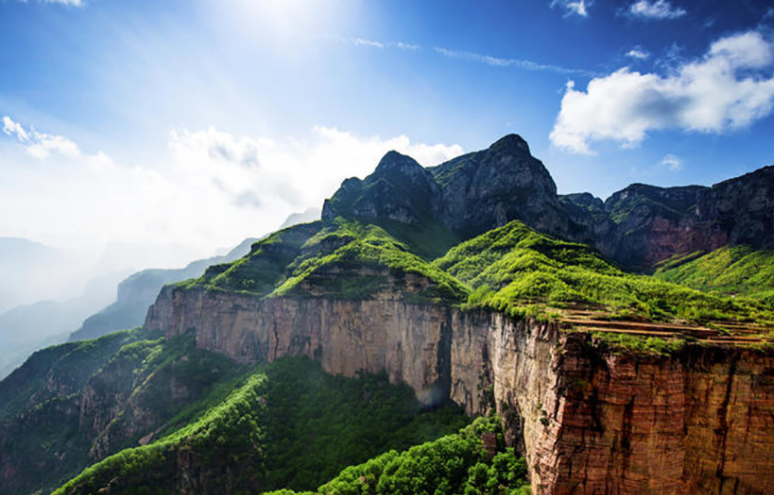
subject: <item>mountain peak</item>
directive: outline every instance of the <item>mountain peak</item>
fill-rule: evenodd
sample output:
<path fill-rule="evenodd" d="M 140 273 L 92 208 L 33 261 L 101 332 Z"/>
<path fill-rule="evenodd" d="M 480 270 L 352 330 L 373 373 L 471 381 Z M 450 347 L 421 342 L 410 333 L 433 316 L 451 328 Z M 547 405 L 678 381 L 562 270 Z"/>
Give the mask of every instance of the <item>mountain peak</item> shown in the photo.
<path fill-rule="evenodd" d="M 424 175 L 427 173 L 422 166 L 411 157 L 392 150 L 385 154 L 379 163 L 373 175 L 378 178 L 396 174 L 413 176 L 417 174 Z"/>
<path fill-rule="evenodd" d="M 503 137 L 491 145 L 489 149 L 495 151 L 505 151 L 510 152 L 517 150 L 531 155 L 530 149 L 528 143 L 518 134 L 511 133 Z"/>

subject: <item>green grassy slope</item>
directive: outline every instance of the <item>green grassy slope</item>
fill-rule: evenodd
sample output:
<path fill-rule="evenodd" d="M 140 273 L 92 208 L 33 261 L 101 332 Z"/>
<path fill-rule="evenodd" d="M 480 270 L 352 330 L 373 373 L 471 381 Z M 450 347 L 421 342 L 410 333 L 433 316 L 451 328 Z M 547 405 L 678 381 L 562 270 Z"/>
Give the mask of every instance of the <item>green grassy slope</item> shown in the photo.
<path fill-rule="evenodd" d="M 501 228 L 492 230 L 453 248 L 444 256 L 434 261 L 434 266 L 454 276 L 473 290 L 468 300 L 468 306 L 483 307 L 504 312 L 516 317 L 524 315 L 529 304 L 560 306 L 570 303 L 604 306 L 613 311 L 639 315 L 652 319 L 670 319 L 675 317 L 696 320 L 738 317 L 774 320 L 770 306 L 752 299 L 735 299 L 707 293 L 655 278 L 627 273 L 606 261 L 594 250 L 586 245 L 562 241 L 539 233 L 518 222 L 512 222 Z"/>
<path fill-rule="evenodd" d="M 512 317 L 535 316 L 544 312 L 545 307 L 572 304 L 599 306 L 624 317 L 633 316 L 654 320 L 684 319 L 698 322 L 732 318 L 744 320 L 774 321 L 771 305 L 760 298 L 731 298 L 700 281 L 695 269 L 688 276 L 680 273 L 707 261 L 698 260 L 668 271 L 663 271 L 656 277 L 631 274 L 604 259 L 597 251 L 586 245 L 563 241 L 539 233 L 517 221 L 455 245 L 442 256 L 434 257 L 442 247 L 454 244 L 454 240 L 439 233 L 433 254 L 424 253 L 415 246 L 426 243 L 426 238 L 407 228 L 386 227 L 338 218 L 335 222 L 309 224 L 281 231 L 254 245 L 251 255 L 232 263 L 211 267 L 203 277 L 179 285 L 183 288 L 203 287 L 210 290 L 233 291 L 261 297 L 291 296 L 366 299 L 383 290 L 397 291 L 406 302 L 433 302 L 503 311 Z M 754 290 L 745 287 L 770 287 L 774 272 L 770 253 L 745 251 L 741 248 L 729 248 L 729 252 L 716 254 L 718 258 L 735 260 L 735 277 L 725 278 L 712 271 L 705 278 L 744 295 Z M 410 284 L 406 275 L 416 275 L 427 282 L 423 285 Z"/>
<path fill-rule="evenodd" d="M 748 246 L 726 246 L 706 254 L 697 253 L 684 259 L 669 260 L 660 267 L 655 274 L 656 278 L 710 292 L 748 296 L 766 299 L 771 303 L 774 299 L 774 251 L 756 250 Z"/>
<path fill-rule="evenodd" d="M 318 289 L 315 294 L 331 298 L 366 299 L 384 288 L 405 289 L 401 284 L 408 274 L 418 275 L 427 280 L 428 285 L 417 291 L 405 291 L 405 296 L 415 301 L 458 302 L 467 297 L 466 287 L 410 250 L 407 244 L 398 240 L 381 227 L 338 218 L 335 223 L 324 226 L 319 222 L 283 230 L 255 244 L 250 255 L 235 262 L 211 267 L 202 277 L 179 284 L 182 289 L 199 288 L 243 293 L 259 297 L 292 296 L 311 297 L 310 286 Z M 411 232 L 405 233 L 405 237 L 412 238 Z M 395 286 L 388 286 L 388 280 L 392 281 Z"/>

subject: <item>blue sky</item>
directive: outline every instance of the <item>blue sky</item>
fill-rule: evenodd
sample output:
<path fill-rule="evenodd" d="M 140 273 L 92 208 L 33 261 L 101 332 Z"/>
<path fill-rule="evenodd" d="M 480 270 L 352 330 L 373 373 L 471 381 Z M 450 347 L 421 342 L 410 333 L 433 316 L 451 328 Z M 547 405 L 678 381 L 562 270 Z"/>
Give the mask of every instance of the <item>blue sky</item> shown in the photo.
<path fill-rule="evenodd" d="M 275 229 L 286 215 L 320 203 L 345 177 L 368 175 L 384 152 L 395 147 L 429 166 L 461 153 L 484 148 L 508 132 L 520 133 L 551 172 L 562 193 L 589 191 L 603 198 L 635 181 L 660 185 L 709 184 L 774 163 L 774 12 L 765 1 L 599 0 L 199 0 L 154 2 L 143 0 L 0 0 L 0 119 L 0 236 L 24 237 L 54 245 L 75 246 L 127 242 L 188 244 L 203 252 Z"/>

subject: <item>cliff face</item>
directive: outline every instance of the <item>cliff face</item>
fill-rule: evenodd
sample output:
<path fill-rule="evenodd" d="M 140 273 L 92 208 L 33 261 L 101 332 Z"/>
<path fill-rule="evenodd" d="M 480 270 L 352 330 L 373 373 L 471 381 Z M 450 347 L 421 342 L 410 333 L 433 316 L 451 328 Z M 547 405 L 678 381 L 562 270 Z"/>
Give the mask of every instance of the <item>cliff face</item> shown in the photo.
<path fill-rule="evenodd" d="M 318 360 L 326 371 L 350 376 L 361 370 L 376 372 L 386 370 L 392 381 L 405 380 L 428 405 L 447 398 L 465 406 L 469 413 L 482 413 L 494 406 L 509 424 L 510 442 L 517 444 L 527 458 L 535 494 L 769 494 L 774 490 L 774 358 L 751 350 L 690 347 L 672 357 L 616 355 L 595 345 L 586 334 L 561 332 L 556 323 L 515 322 L 499 314 L 465 313 L 439 306 L 407 304 L 387 291 L 370 300 L 352 301 L 311 298 L 258 299 L 203 291 L 184 291 L 166 288 L 149 313 L 146 326 L 172 336 L 194 329 L 198 346 L 247 362 L 289 355 L 307 355 Z"/>
<path fill-rule="evenodd" d="M 728 244 L 737 245 L 744 244 L 759 249 L 772 249 L 774 243 L 774 167 L 765 167 L 754 172 L 722 182 L 711 187 L 693 186 L 664 188 L 640 184 L 633 184 L 614 194 L 603 203 L 587 194 L 575 194 L 560 197 L 562 204 L 574 222 L 585 227 L 593 239 L 592 243 L 608 257 L 629 268 L 647 271 L 659 262 L 676 255 L 684 255 L 698 251 L 708 252 Z"/>
<path fill-rule="evenodd" d="M 273 361 L 278 357 L 306 355 L 319 361 L 327 372 L 353 376 L 360 370 L 376 373 L 386 369 L 392 382 L 404 381 L 413 386 L 425 404 L 448 398 L 448 384 L 443 381 L 448 378 L 450 342 L 450 310 L 440 306 L 408 305 L 386 292 L 373 300 L 361 301 L 336 300 L 321 298 L 288 298 L 260 299 L 199 290 L 185 292 L 166 287 L 149 312 L 145 328 L 163 330 L 169 338 L 195 328 L 197 344 L 201 348 L 222 353 L 240 362 Z"/>

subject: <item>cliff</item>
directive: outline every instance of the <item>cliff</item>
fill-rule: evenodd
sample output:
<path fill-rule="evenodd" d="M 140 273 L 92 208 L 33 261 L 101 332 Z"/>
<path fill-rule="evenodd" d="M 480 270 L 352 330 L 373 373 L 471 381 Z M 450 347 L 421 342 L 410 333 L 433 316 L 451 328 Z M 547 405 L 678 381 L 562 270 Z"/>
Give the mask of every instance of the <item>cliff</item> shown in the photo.
<path fill-rule="evenodd" d="M 185 291 L 168 287 L 150 311 L 145 327 L 165 331 L 168 337 L 194 330 L 199 347 L 225 354 L 240 362 L 272 361 L 282 356 L 306 355 L 319 361 L 327 372 L 352 376 L 359 370 L 374 372 L 386 370 L 391 381 L 406 381 L 427 405 L 448 398 L 464 406 L 469 413 L 482 413 L 494 406 L 509 424 L 509 441 L 520 446 L 528 462 L 534 493 L 556 495 L 586 493 L 645 494 L 768 494 L 774 489 L 774 438 L 770 435 L 774 405 L 774 356 L 751 349 L 690 346 L 670 355 L 639 355 L 608 348 L 593 341 L 589 334 L 561 332 L 559 324 L 529 320 L 515 321 L 496 313 L 465 312 L 433 304 L 408 304 L 393 292 L 382 292 L 370 300 L 350 301 L 321 298 L 281 298 L 262 299 L 204 291 Z"/>

